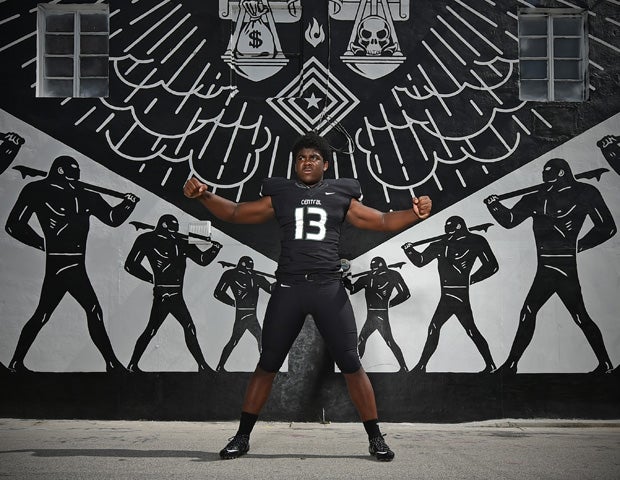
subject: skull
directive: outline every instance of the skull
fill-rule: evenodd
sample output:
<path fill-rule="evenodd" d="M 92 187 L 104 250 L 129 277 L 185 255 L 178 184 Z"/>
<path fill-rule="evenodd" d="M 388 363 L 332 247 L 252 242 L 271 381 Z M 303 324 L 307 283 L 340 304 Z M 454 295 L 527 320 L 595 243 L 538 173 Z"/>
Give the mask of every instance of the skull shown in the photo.
<path fill-rule="evenodd" d="M 385 19 L 379 16 L 368 16 L 362 20 L 358 29 L 358 36 L 359 42 L 365 49 L 367 55 L 376 56 L 381 54 L 384 48 L 388 46 L 391 40 L 391 35 L 390 28 Z"/>

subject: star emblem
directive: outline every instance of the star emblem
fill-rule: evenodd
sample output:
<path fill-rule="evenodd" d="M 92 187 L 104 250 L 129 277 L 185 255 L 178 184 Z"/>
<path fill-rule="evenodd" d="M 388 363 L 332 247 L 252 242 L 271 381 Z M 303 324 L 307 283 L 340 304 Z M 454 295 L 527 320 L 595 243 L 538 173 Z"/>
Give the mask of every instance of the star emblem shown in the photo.
<path fill-rule="evenodd" d="M 321 97 L 317 97 L 313 91 L 311 95 L 309 98 L 304 98 L 304 100 L 306 100 L 308 108 L 319 108 L 319 103 L 322 99 Z"/>

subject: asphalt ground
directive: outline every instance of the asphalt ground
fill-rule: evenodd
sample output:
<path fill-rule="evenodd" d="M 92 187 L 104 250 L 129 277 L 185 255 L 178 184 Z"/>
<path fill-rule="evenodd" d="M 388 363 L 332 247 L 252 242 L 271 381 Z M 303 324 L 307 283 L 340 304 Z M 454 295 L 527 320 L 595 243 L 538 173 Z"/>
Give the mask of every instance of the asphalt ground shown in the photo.
<path fill-rule="evenodd" d="M 382 423 L 381 428 L 397 457 L 391 462 L 378 462 L 367 453 L 367 440 L 362 425 L 357 423 L 304 423 L 258 422 L 252 435 L 250 452 L 237 460 L 220 460 L 218 453 L 236 429 L 236 422 L 186 422 L 0 419 L 0 479 L 29 479 L 237 479 L 442 479 L 503 479 L 620 480 L 620 421 L 522 420 L 502 420 L 457 424 Z"/>

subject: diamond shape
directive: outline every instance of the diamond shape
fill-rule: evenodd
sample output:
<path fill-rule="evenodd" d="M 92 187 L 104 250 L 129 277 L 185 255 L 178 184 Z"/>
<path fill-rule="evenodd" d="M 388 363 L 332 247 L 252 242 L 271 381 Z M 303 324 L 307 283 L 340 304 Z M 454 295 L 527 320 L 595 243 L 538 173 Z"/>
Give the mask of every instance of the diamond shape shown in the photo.
<path fill-rule="evenodd" d="M 341 82 L 314 57 L 311 57 L 303 66 L 301 74 L 280 91 L 277 96 L 267 99 L 267 103 L 288 123 L 300 134 L 304 134 L 310 130 L 314 130 L 323 135 L 330 131 L 334 125 L 344 119 L 360 102 Z M 310 110 L 314 108 L 306 99 L 313 96 L 323 98 L 324 107 L 315 114 Z"/>

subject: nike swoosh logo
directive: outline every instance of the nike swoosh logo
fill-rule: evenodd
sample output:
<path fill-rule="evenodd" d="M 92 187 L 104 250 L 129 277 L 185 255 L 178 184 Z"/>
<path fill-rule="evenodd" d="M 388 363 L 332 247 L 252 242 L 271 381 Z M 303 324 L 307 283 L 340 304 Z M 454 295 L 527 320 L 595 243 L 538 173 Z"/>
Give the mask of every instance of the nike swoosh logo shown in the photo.
<path fill-rule="evenodd" d="M 335 192 L 325 192 L 325 195 L 331 195 L 335 194 Z"/>
<path fill-rule="evenodd" d="M 291 286 L 286 284 L 280 283 L 279 282 L 279 286 L 287 288 L 290 288 Z"/>

